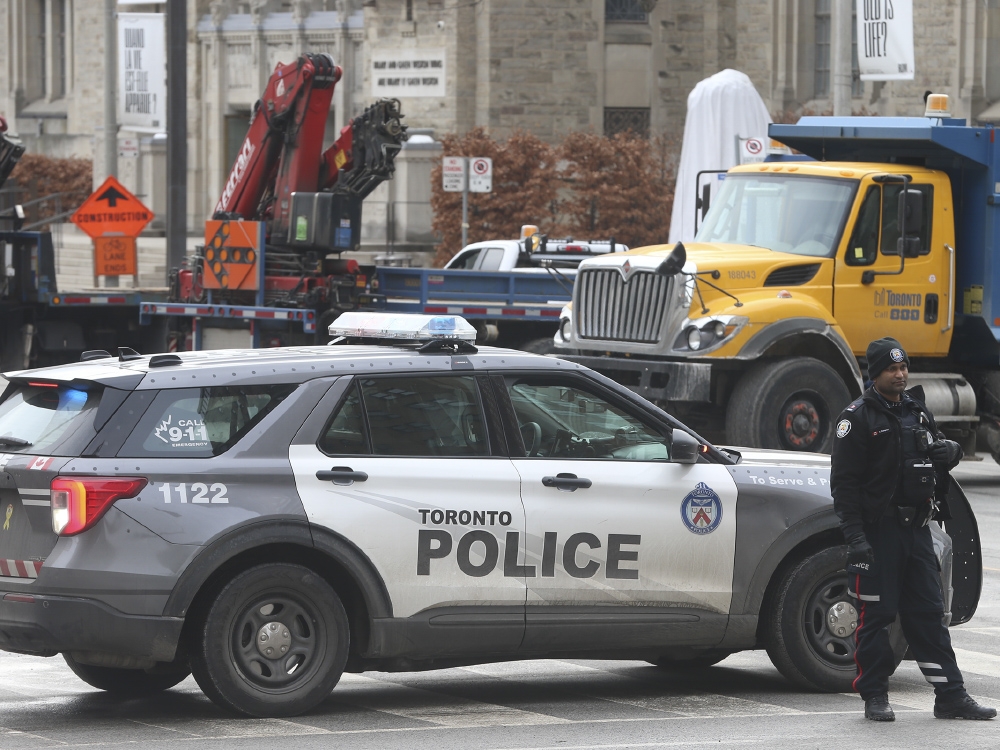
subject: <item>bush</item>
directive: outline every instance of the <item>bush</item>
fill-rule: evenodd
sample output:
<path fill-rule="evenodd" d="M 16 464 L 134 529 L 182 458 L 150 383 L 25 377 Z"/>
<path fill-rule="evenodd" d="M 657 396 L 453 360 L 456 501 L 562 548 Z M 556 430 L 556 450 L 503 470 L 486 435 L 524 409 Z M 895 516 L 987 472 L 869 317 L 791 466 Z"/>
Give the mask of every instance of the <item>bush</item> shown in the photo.
<path fill-rule="evenodd" d="M 442 140 L 444 156 L 465 156 L 488 157 L 493 159 L 493 193 L 470 193 L 468 201 L 468 242 L 518 236 L 521 224 L 538 224 L 544 232 L 554 226 L 554 211 L 558 186 L 554 149 L 532 134 L 522 131 L 515 132 L 506 142 L 500 143 L 490 138 L 481 126 L 463 136 L 449 135 Z M 446 192 L 442 189 L 441 164 L 432 173 L 433 189 L 431 204 L 434 215 L 432 228 L 442 237 L 434 260 L 437 265 L 443 265 L 461 249 L 462 194 Z"/>
<path fill-rule="evenodd" d="M 92 161 L 84 159 L 63 159 L 34 154 L 24 154 L 14 170 L 5 188 L 15 187 L 17 194 L 14 202 L 29 204 L 25 209 L 28 224 L 55 217 L 58 213 L 76 209 L 91 193 L 93 188 Z M 68 218 L 57 219 L 64 222 Z M 47 199 L 33 203 L 39 199 Z"/>

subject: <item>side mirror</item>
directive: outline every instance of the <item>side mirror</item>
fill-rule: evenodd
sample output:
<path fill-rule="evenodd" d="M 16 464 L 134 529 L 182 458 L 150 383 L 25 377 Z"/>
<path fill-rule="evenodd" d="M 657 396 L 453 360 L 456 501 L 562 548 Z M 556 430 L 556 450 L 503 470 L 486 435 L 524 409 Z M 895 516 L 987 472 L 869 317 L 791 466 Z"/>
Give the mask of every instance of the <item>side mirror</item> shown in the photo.
<path fill-rule="evenodd" d="M 658 275 L 670 277 L 675 275 L 681 271 L 686 261 L 686 249 L 682 243 L 678 242 L 665 260 L 657 267 L 656 272 Z"/>
<path fill-rule="evenodd" d="M 702 192 L 701 197 L 696 198 L 696 208 L 700 210 L 701 214 L 701 220 L 704 221 L 710 207 L 711 201 L 711 183 L 707 183 L 702 186 Z"/>
<path fill-rule="evenodd" d="M 697 462 L 700 454 L 701 443 L 688 433 L 675 427 L 672 432 L 671 441 L 671 453 L 670 457 L 673 462 L 683 464 L 693 464 Z"/>

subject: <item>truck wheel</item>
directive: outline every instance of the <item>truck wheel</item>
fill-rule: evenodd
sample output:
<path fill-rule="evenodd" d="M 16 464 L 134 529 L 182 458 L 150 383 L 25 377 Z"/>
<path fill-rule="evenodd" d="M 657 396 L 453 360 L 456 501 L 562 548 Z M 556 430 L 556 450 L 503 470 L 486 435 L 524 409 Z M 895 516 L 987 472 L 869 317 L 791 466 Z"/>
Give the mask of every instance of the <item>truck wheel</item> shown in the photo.
<path fill-rule="evenodd" d="M 349 645 L 349 624 L 343 605 L 331 586 L 312 571 L 300 565 L 277 563 L 256 566 L 239 574 L 224 586 L 209 607 L 193 648 L 192 667 L 195 678 L 204 693 L 218 705 L 238 713 L 258 717 L 294 716 L 309 710 L 326 698 L 340 679 L 346 663 Z"/>
<path fill-rule="evenodd" d="M 856 675 L 854 632 L 857 628 L 858 614 L 848 590 L 845 547 L 826 548 L 808 557 L 790 569 L 779 583 L 774 596 L 768 598 L 761 616 L 766 625 L 767 652 L 774 666 L 790 681 L 805 689 L 832 692 L 850 692 Z M 890 627 L 890 637 L 896 666 L 901 661 L 906 650 L 906 643 L 898 621 Z"/>
<path fill-rule="evenodd" d="M 748 373 L 738 382 L 730 397 L 726 419 L 726 440 L 730 445 L 816 452 L 831 450 L 835 421 L 840 412 L 851 400 L 847 387 L 831 366 L 810 357 L 793 357 L 763 362 Z"/>
<path fill-rule="evenodd" d="M 171 688 L 183 681 L 190 674 L 189 670 L 180 668 L 176 671 L 158 672 L 149 672 L 139 669 L 113 668 L 79 663 L 67 654 L 63 654 L 64 659 L 71 670 L 83 681 L 93 687 L 116 695 L 131 696 L 154 694 Z"/>

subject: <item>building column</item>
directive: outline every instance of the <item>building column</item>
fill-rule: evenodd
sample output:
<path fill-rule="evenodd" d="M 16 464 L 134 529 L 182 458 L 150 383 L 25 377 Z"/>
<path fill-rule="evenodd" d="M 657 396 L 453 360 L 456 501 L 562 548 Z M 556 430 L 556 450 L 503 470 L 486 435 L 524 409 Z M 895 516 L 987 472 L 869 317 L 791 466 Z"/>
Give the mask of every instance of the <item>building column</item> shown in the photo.
<path fill-rule="evenodd" d="M 850 116 L 852 111 L 851 103 L 852 95 L 852 66 L 851 43 L 852 4 L 851 0 L 831 0 L 831 90 L 834 116 Z"/>
<path fill-rule="evenodd" d="M 797 98 L 795 86 L 796 75 L 798 12 L 798 0 L 777 0 L 774 4 L 774 19 L 776 32 L 774 36 L 774 72 L 772 76 L 772 85 L 771 106 L 781 112 L 794 108 Z"/>

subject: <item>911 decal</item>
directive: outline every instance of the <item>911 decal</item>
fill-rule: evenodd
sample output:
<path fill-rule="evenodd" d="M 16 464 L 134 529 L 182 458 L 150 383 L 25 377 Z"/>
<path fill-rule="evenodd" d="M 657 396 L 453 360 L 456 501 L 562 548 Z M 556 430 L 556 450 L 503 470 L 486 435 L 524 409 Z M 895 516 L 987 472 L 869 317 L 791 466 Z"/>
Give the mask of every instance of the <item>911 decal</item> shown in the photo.
<path fill-rule="evenodd" d="M 171 485 L 164 482 L 159 488 L 163 494 L 165 503 L 171 503 L 174 495 L 181 504 L 191 503 L 196 504 L 229 504 L 227 485 L 221 483 L 215 483 L 208 485 L 204 483 L 182 484 Z"/>

